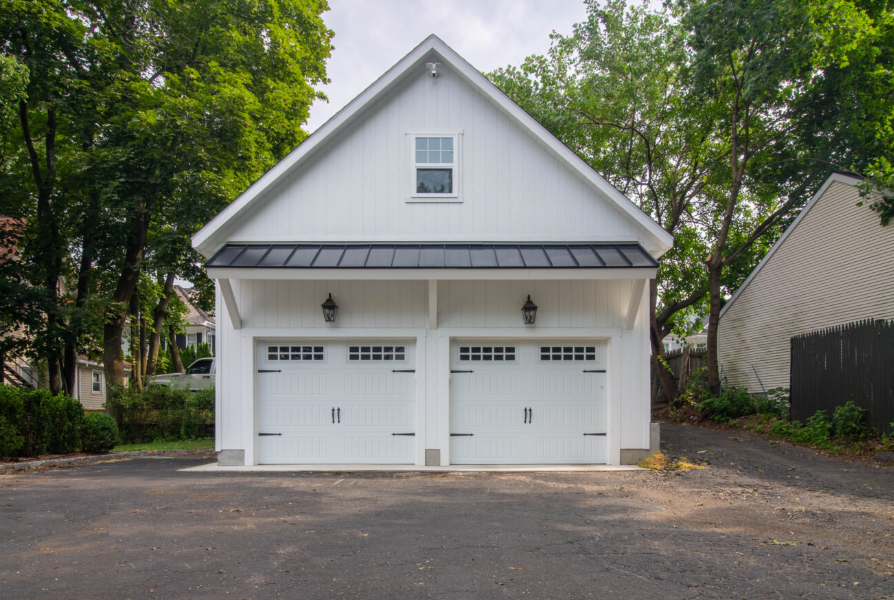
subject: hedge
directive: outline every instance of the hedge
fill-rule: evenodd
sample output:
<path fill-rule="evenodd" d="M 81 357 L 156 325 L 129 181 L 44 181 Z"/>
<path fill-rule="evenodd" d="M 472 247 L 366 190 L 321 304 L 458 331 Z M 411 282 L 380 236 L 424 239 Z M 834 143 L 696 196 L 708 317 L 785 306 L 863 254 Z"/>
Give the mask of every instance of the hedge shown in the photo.
<path fill-rule="evenodd" d="M 45 454 L 65 454 L 79 451 L 81 443 L 81 427 L 84 413 L 81 404 L 76 400 L 65 395 L 54 396 L 45 390 L 32 390 L 0 385 L 0 456 L 18 457 L 25 456 L 29 457 Z"/>
<path fill-rule="evenodd" d="M 213 435 L 215 397 L 213 388 L 192 392 L 187 389 L 170 388 L 163 386 L 151 386 L 143 392 L 122 388 L 113 389 L 106 400 L 118 424 L 123 443 L 136 443 L 160 440 L 192 440 Z"/>

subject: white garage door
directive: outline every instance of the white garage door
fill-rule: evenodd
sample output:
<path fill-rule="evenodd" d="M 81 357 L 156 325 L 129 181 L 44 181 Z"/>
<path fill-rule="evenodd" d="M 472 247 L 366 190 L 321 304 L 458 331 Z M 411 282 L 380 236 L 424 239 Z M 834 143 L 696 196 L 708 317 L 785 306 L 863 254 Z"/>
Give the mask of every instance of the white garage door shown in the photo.
<path fill-rule="evenodd" d="M 339 463 L 414 463 L 415 406 L 415 349 L 413 343 L 400 341 L 269 340 L 258 343 L 258 463 L 263 464 Z"/>
<path fill-rule="evenodd" d="M 580 342 L 484 341 L 455 341 L 451 347 L 450 412 L 451 424 L 450 455 L 452 464 L 607 463 L 607 407 L 606 344 L 595 341 Z"/>

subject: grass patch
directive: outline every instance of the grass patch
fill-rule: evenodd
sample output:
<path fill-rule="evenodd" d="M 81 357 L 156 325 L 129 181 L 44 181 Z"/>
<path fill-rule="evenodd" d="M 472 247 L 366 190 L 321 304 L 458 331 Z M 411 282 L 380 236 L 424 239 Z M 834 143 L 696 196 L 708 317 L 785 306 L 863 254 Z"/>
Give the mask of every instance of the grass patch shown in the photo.
<path fill-rule="evenodd" d="M 151 450 L 167 450 L 172 449 L 195 450 L 214 449 L 214 438 L 202 438 L 195 440 L 169 441 L 157 441 L 145 443 L 127 444 L 116 445 L 111 452 L 121 452 Z"/>
<path fill-rule="evenodd" d="M 703 465 L 690 462 L 687 458 L 681 457 L 680 459 L 672 464 L 673 469 L 678 471 L 701 470 L 707 467 Z"/>
<path fill-rule="evenodd" d="M 638 463 L 638 467 L 649 469 L 654 471 L 658 471 L 666 469 L 670 467 L 670 459 L 661 451 L 659 450 L 648 456 Z"/>
<path fill-rule="evenodd" d="M 660 450 L 653 453 L 638 463 L 638 467 L 649 469 L 653 471 L 679 471 L 683 472 L 693 470 L 699 470 L 707 468 L 705 465 L 694 463 L 683 456 L 676 460 L 672 460 Z"/>

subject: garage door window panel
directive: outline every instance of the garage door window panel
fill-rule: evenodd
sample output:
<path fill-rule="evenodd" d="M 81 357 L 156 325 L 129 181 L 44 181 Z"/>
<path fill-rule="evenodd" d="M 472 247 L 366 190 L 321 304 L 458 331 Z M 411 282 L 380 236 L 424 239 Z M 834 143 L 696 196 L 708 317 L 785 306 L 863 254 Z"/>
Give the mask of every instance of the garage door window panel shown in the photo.
<path fill-rule="evenodd" d="M 459 358 L 461 362 L 515 362 L 516 358 L 516 346 L 461 346 L 459 350 Z"/>
<path fill-rule="evenodd" d="M 323 346 L 309 345 L 305 345 L 297 346 L 293 345 L 285 346 L 275 346 L 269 345 L 267 348 L 267 360 L 281 362 L 290 361 L 313 362 L 321 362 L 325 361 L 325 350 Z"/>
<path fill-rule="evenodd" d="M 540 360 L 543 362 L 571 362 L 594 361 L 598 361 L 598 355 L 595 346 L 584 346 L 578 345 L 570 346 L 565 345 L 561 346 L 540 346 Z"/>
<path fill-rule="evenodd" d="M 406 362 L 406 346 L 380 345 L 360 345 L 356 346 L 349 346 L 348 359 L 352 362 Z"/>

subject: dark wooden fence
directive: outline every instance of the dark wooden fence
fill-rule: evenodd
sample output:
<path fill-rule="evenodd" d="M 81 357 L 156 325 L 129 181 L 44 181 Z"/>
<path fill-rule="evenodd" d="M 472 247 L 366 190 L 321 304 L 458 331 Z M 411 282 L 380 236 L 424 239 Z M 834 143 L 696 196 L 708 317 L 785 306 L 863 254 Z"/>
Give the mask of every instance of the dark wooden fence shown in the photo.
<path fill-rule="evenodd" d="M 694 376 L 704 379 L 705 374 L 702 369 L 706 362 L 706 350 L 697 350 L 689 347 L 666 353 L 665 358 L 675 377 L 678 387 L 681 392 Z M 652 401 L 653 407 L 663 405 L 667 399 L 663 397 L 661 387 L 655 369 L 655 364 L 653 360 L 651 377 L 652 385 Z"/>
<path fill-rule="evenodd" d="M 894 321 L 876 321 L 872 319 L 803 334 L 791 338 L 791 378 L 790 387 L 791 419 L 803 422 L 819 410 L 825 410 L 830 417 L 835 408 L 849 401 L 867 410 L 868 425 L 879 432 L 892 432 L 891 424 L 894 420 Z"/>

